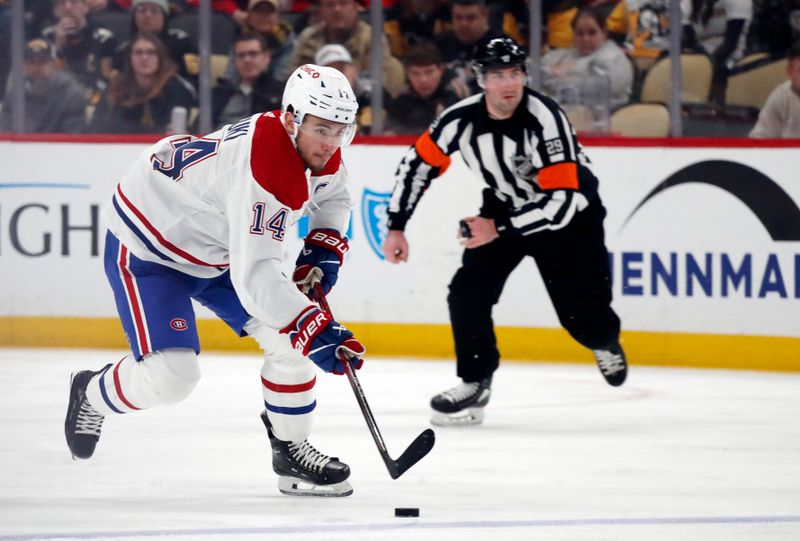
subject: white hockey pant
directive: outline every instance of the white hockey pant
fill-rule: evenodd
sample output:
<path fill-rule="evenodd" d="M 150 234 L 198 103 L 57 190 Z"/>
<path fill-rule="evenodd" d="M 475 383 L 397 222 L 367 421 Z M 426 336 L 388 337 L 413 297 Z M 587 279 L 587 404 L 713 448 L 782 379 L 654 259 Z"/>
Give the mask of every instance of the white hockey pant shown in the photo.
<path fill-rule="evenodd" d="M 195 388 L 201 376 L 196 354 L 191 348 L 168 348 L 145 355 L 138 363 L 130 354 L 90 380 L 86 393 L 89 403 L 99 412 L 105 415 L 135 411 L 162 405 L 173 404 L 184 400 Z"/>
<path fill-rule="evenodd" d="M 261 386 L 268 417 L 276 437 L 286 441 L 300 442 L 308 438 L 311 432 L 313 412 L 316 406 L 315 391 L 316 376 L 315 365 L 299 352 L 293 349 L 289 337 L 267 327 L 252 318 L 244 328 L 247 333 L 256 339 L 264 352 L 264 362 L 261 373 Z"/>

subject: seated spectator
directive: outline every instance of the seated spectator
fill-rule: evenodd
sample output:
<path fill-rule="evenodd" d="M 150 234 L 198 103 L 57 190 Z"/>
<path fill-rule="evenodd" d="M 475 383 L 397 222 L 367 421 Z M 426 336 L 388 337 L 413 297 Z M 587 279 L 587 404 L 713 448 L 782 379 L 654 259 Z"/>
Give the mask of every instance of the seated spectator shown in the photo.
<path fill-rule="evenodd" d="M 293 57 L 291 70 L 305 63 L 313 63 L 315 53 L 326 44 L 341 44 L 348 50 L 359 73 L 368 73 L 371 65 L 372 43 L 372 30 L 369 24 L 359 18 L 360 5 L 354 0 L 320 0 L 320 12 L 321 22 L 304 30 L 299 36 Z M 403 66 L 398 59 L 391 55 L 387 39 L 383 35 L 381 53 L 383 57 L 383 86 L 393 95 L 402 89 L 404 82 Z"/>
<path fill-rule="evenodd" d="M 368 134 L 372 125 L 371 96 L 366 90 L 369 86 L 368 82 L 364 83 L 360 79 L 359 73 L 348 50 L 344 46 L 337 44 L 329 44 L 321 48 L 314 57 L 314 65 L 332 67 L 344 74 L 356 95 L 359 108 L 357 114 L 356 122 L 359 134 Z"/>
<path fill-rule="evenodd" d="M 569 87 L 575 90 L 580 98 L 580 103 L 592 107 L 605 107 L 607 113 L 613 108 L 626 104 L 630 98 L 633 81 L 633 68 L 630 61 L 615 42 L 608 39 L 605 22 L 598 12 L 592 8 L 581 8 L 572 21 L 573 33 L 573 46 L 568 49 L 554 49 L 545 54 L 542 60 L 543 88 L 545 92 L 558 99 L 564 88 Z"/>
<path fill-rule="evenodd" d="M 111 76 L 113 58 L 117 45 L 114 36 L 108 29 L 95 26 L 86 19 L 90 8 L 88 0 L 55 0 L 53 11 L 58 20 L 55 24 L 43 30 L 42 35 L 55 46 L 58 58 L 62 60 L 66 67 L 87 90 L 91 94 L 95 94 L 105 89 Z"/>
<path fill-rule="evenodd" d="M 264 112 L 280 109 L 284 83 L 275 79 L 269 70 L 271 55 L 262 34 L 249 33 L 238 37 L 233 44 L 233 53 L 235 72 L 230 78 L 221 78 L 212 93 L 212 122 L 215 128 L 230 124 L 259 112 Z"/>
<path fill-rule="evenodd" d="M 724 101 L 724 94 L 728 72 L 743 55 L 749 22 L 752 18 L 753 4 L 752 0 L 726 0 L 722 2 L 715 0 L 681 0 L 683 23 L 684 47 L 706 52 L 710 55 L 714 69 L 712 78 L 711 101 L 720 104 Z"/>
<path fill-rule="evenodd" d="M 477 93 L 479 89 L 472 69 L 473 53 L 476 43 L 485 37 L 489 39 L 503 36 L 503 34 L 491 31 L 489 24 L 489 11 L 484 0 L 453 0 L 451 13 L 452 17 L 452 30 L 435 35 L 434 42 L 441 52 L 443 60 L 447 67 L 454 72 L 461 82 L 469 86 L 471 93 Z"/>
<path fill-rule="evenodd" d="M 280 19 L 280 0 L 250 0 L 247 11 L 246 26 L 247 31 L 261 34 L 265 38 L 266 46 L 271 53 L 270 70 L 275 78 L 282 81 L 288 77 L 291 58 L 297 39 L 292 27 Z"/>
<path fill-rule="evenodd" d="M 25 50 L 24 81 L 25 114 L 23 132 L 30 133 L 79 133 L 85 130 L 86 107 L 87 102 L 84 90 L 71 76 L 60 69 L 57 63 L 52 45 L 45 40 L 39 38 L 29 41 Z M 0 111 L 0 132 L 12 131 L 13 106 L 10 99 Z"/>
<path fill-rule="evenodd" d="M 787 73 L 789 80 L 776 87 L 769 96 L 760 112 L 758 120 L 749 136 L 755 138 L 800 138 L 800 41 L 789 50 L 787 58 Z"/>
<path fill-rule="evenodd" d="M 183 107 L 188 111 L 196 104 L 196 98 L 193 88 L 184 80 L 177 75 L 177 69 L 170 59 L 165 47 L 154 33 L 142 33 L 135 36 L 132 41 L 129 59 L 122 71 L 115 76 L 101 100 L 95 112 L 90 127 L 94 133 L 129 133 L 133 134 L 156 133 L 163 134 L 170 130 L 169 122 L 174 108 Z"/>
<path fill-rule="evenodd" d="M 439 50 L 432 43 L 421 43 L 410 48 L 403 61 L 408 84 L 398 96 L 388 101 L 386 107 L 387 113 L 386 134 L 418 134 L 424 131 L 438 115 L 451 105 L 469 95 L 469 89 L 455 77 L 454 73 L 445 67 Z"/>
<path fill-rule="evenodd" d="M 199 72 L 199 59 L 197 46 L 189 35 L 181 29 L 167 27 L 170 11 L 169 5 L 166 0 L 133 0 L 131 11 L 131 36 L 141 32 L 155 33 L 164 44 L 173 62 L 178 68 L 178 74 L 196 86 Z M 120 46 L 117 50 L 114 62 L 114 68 L 118 71 L 122 70 L 130 55 L 131 42 L 129 41 Z"/>

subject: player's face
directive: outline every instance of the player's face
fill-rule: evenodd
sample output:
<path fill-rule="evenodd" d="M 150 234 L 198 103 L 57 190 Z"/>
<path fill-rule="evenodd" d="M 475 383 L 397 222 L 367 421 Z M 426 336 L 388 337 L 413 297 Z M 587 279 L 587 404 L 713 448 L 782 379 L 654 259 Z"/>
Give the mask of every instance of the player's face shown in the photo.
<path fill-rule="evenodd" d="M 312 171 L 320 171 L 339 147 L 349 139 L 355 125 L 333 122 L 311 115 L 306 115 L 296 137 L 297 148 L 301 158 Z"/>
<path fill-rule="evenodd" d="M 510 117 L 521 101 L 524 93 L 525 73 L 521 67 L 513 67 L 488 70 L 484 78 L 484 91 L 488 110 L 491 116 L 501 119 Z"/>
<path fill-rule="evenodd" d="M 800 59 L 794 59 L 787 64 L 787 74 L 792 83 L 791 83 L 795 90 L 795 91 L 800 92 Z"/>

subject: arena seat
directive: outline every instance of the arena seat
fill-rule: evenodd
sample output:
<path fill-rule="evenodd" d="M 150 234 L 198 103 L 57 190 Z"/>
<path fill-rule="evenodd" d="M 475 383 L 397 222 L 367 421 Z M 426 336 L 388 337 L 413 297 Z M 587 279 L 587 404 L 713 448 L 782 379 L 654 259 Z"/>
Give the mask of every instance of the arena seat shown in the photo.
<path fill-rule="evenodd" d="M 630 137 L 668 137 L 670 127 L 668 107 L 660 103 L 637 103 L 624 106 L 616 110 L 610 117 L 611 128 L 612 134 Z"/>
<path fill-rule="evenodd" d="M 707 55 L 699 54 L 681 54 L 681 61 L 682 74 L 681 97 L 683 103 L 693 103 L 700 104 L 707 103 L 711 85 L 712 71 L 712 64 L 710 59 Z M 641 102 L 655 102 L 668 103 L 670 92 L 670 69 L 671 65 L 669 57 L 665 57 L 658 61 L 645 75 L 641 93 Z"/>
<path fill-rule="evenodd" d="M 735 66 L 729 74 L 725 96 L 725 105 L 745 106 L 761 108 L 772 90 L 787 79 L 786 68 L 786 59 L 774 60 L 763 56 L 759 58 L 746 57 Z"/>

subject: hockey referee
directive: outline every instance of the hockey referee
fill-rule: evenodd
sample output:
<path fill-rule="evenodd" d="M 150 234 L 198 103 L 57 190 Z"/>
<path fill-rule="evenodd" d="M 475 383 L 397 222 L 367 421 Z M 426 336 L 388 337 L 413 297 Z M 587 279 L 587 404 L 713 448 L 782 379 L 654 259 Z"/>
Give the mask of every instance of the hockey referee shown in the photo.
<path fill-rule="evenodd" d="M 434 425 L 477 424 L 483 421 L 483 409 L 489 401 L 492 376 L 500 363 L 491 314 L 509 275 L 525 256 L 534 257 L 561 323 L 576 341 L 592 350 L 602 375 L 611 386 L 621 386 L 627 377 L 627 361 L 619 343 L 620 321 L 610 305 L 612 299 L 608 253 L 604 243 L 603 220 L 606 212 L 597 192 L 598 182 L 568 120 L 555 101 L 526 87 L 526 55 L 512 39 L 504 37 L 485 40 L 477 44 L 473 66 L 482 92 L 462 100 L 444 111 L 410 148 L 398 166 L 388 214 L 388 233 L 383 249 L 386 259 L 392 263 L 408 261 L 409 249 L 403 230 L 431 181 L 445 172 L 457 150 L 470 170 L 484 179 L 483 202 L 479 215 L 462 220 L 463 260 L 449 286 L 448 302 L 457 359 L 457 374 L 462 383 L 431 398 Z"/>

